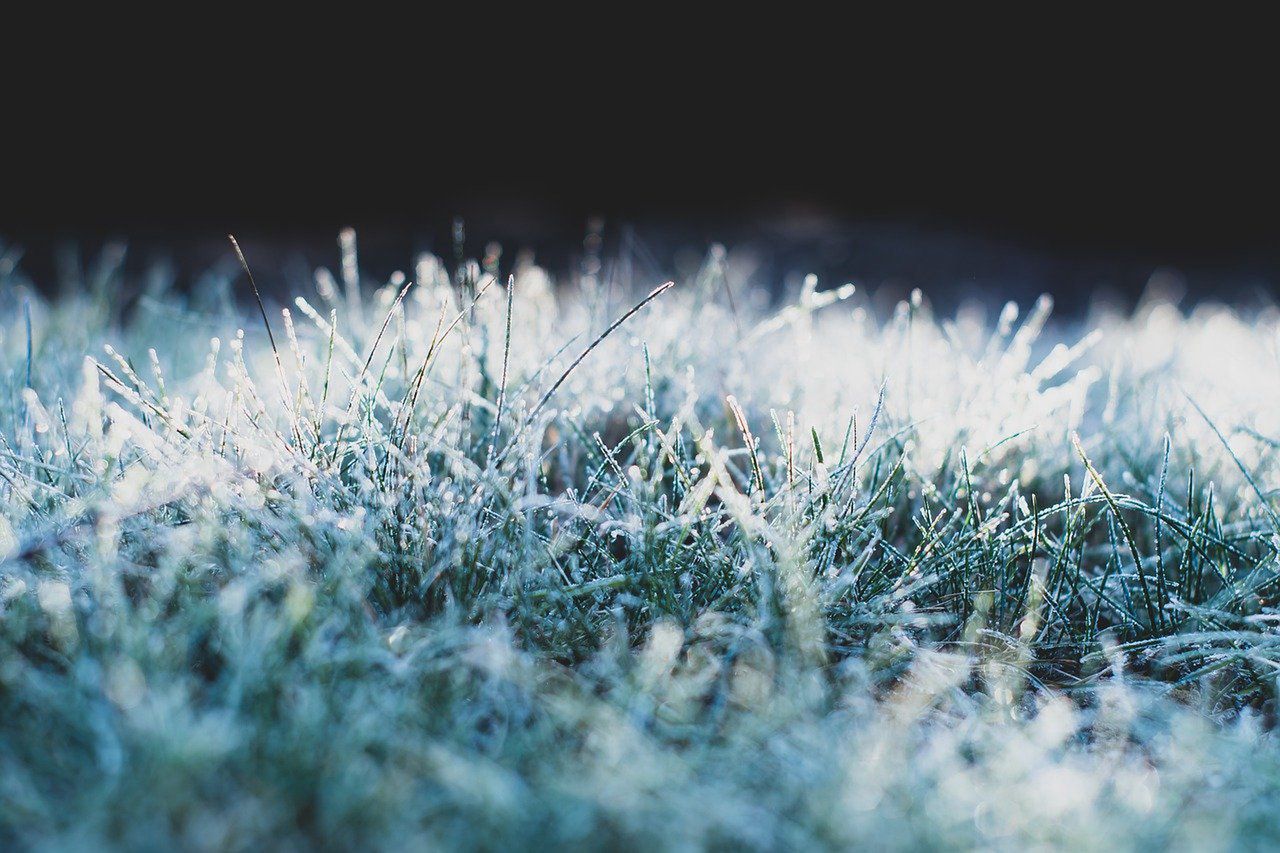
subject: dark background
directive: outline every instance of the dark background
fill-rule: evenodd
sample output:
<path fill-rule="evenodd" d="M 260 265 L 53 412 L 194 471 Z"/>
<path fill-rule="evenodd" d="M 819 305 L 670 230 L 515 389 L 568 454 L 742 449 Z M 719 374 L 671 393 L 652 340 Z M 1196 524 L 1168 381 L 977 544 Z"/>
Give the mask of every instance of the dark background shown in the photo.
<path fill-rule="evenodd" d="M 465 220 L 470 254 L 496 239 L 509 253 L 526 248 L 555 273 L 572 268 L 591 220 L 603 221 L 606 251 L 641 245 L 656 274 L 669 274 L 681 252 L 719 242 L 752 247 L 760 259 L 759 283 L 780 283 L 788 273 L 815 271 L 830 286 L 850 279 L 895 291 L 918 285 L 943 307 L 973 296 L 993 301 L 1051 292 L 1065 311 L 1080 310 L 1100 293 L 1132 303 L 1158 270 L 1176 270 L 1191 296 L 1252 304 L 1280 293 L 1280 215 L 1269 52 L 1206 30 L 1187 43 L 1144 31 L 1140 42 L 1122 35 L 1105 63 L 1092 43 L 1052 48 L 1024 40 L 997 55 L 954 38 L 910 52 L 865 53 L 857 43 L 817 46 L 800 54 L 729 50 L 692 65 L 668 36 L 635 52 L 595 50 L 581 57 L 550 48 L 510 57 L 499 50 L 423 61 L 416 54 L 392 69 L 309 59 L 296 67 L 274 63 L 270 38 L 208 57 L 211 73 L 167 79 L 186 46 L 133 64 L 118 50 L 99 68 L 65 86 L 46 65 L 20 69 L 1 139 L 0 236 L 25 247 L 22 269 L 38 283 L 55 281 L 57 248 L 74 243 L 87 255 L 107 240 L 128 239 L 133 270 L 165 258 L 185 284 L 209 266 L 231 262 L 224 235 L 235 232 L 269 284 L 287 263 L 334 264 L 338 229 L 357 227 L 363 266 L 376 278 L 407 267 L 421 249 L 450 255 L 454 218 Z"/>

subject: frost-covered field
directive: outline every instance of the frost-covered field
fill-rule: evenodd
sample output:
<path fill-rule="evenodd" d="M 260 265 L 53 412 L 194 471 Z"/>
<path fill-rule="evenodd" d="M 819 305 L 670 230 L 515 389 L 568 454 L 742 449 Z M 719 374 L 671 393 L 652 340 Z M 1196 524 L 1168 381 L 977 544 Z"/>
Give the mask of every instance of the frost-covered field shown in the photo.
<path fill-rule="evenodd" d="M 1048 304 L 940 319 L 919 299 L 882 318 L 851 288 L 791 293 L 779 307 L 727 285 L 720 254 L 602 335 L 660 283 L 584 273 L 556 284 L 532 265 L 451 268 L 430 257 L 391 283 L 360 280 L 351 238 L 339 269 L 286 307 L 266 300 L 267 332 L 247 277 L 207 277 L 185 296 L 143 281 L 144 296 L 123 305 L 110 262 L 91 267 L 73 291 L 41 299 L 0 245 L 0 846 L 237 849 L 334 847 L 957 848 L 1241 848 L 1280 844 L 1280 745 L 1273 734 L 1280 653 L 1280 313 L 1177 308 L 1151 299 L 1131 317 L 1096 314 L 1084 326 L 1051 324 Z"/>

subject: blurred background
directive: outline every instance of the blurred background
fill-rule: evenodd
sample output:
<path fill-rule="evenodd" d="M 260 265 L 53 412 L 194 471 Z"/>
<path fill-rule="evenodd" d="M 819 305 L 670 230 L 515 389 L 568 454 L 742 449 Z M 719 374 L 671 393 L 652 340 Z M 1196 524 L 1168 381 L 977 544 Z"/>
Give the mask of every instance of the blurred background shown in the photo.
<path fill-rule="evenodd" d="M 812 271 L 826 287 L 849 281 L 889 298 L 919 287 L 944 311 L 969 298 L 993 303 L 1051 293 L 1063 314 L 1082 311 L 1099 299 L 1133 305 L 1155 275 L 1162 288 L 1248 306 L 1275 298 L 1280 284 L 1280 186 L 1268 83 L 1275 75 L 1267 53 L 1234 36 L 1225 54 L 1210 53 L 1215 34 L 1205 31 L 1189 43 L 1165 38 L 1148 23 L 1137 34 L 1085 27 L 1115 38 L 1104 63 L 1096 43 L 1015 41 L 997 55 L 933 29 L 913 34 L 912 50 L 871 51 L 843 32 L 796 55 L 757 48 L 711 53 L 664 30 L 659 40 L 575 54 L 525 40 L 523 52 L 415 54 L 369 68 L 313 56 L 298 68 L 272 65 L 280 41 L 235 29 L 222 46 L 194 57 L 204 70 L 167 80 L 174 64 L 193 65 L 189 41 L 141 57 L 118 51 L 68 86 L 46 90 L 46 67 L 20 69 L 1 134 L 0 239 L 22 248 L 21 269 L 40 287 L 52 287 L 108 242 L 128 241 L 127 270 L 140 271 L 164 262 L 184 287 L 210 268 L 233 263 L 224 235 L 236 233 L 265 287 L 292 287 L 316 265 L 336 263 L 338 230 L 357 228 L 362 268 L 375 280 L 409 268 L 422 250 L 452 258 L 461 219 L 466 255 L 478 257 L 497 242 L 507 264 L 523 251 L 557 275 L 570 275 L 588 254 L 627 258 L 636 274 L 655 282 L 694 267 L 714 242 L 730 247 L 753 284 L 777 290 Z"/>

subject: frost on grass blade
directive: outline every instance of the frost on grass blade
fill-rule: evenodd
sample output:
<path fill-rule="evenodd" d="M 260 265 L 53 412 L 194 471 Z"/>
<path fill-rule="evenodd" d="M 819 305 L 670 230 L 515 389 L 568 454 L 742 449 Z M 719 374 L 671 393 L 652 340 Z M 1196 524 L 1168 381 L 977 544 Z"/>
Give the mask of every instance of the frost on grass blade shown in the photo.
<path fill-rule="evenodd" d="M 198 315 L 168 289 L 136 311 L 106 312 L 93 286 L 19 303 L 0 269 L 0 384 L 0 731 L 0 846 L 17 848 L 494 847 L 688 848 L 1233 847 L 1275 845 L 1280 753 L 1271 734 L 1280 657 L 1280 540 L 1274 515 L 1280 465 L 1280 313 L 1147 303 L 1133 316 L 1098 313 L 1087 329 L 1052 321 L 1049 304 L 937 318 L 923 293 L 885 315 L 853 286 L 823 291 L 813 277 L 776 310 L 732 282 L 726 252 L 714 251 L 686 286 L 653 289 L 591 269 L 559 282 L 526 260 L 500 278 L 501 251 L 482 260 L 425 258 L 379 287 L 360 268 L 353 234 L 343 233 L 337 265 L 273 324 L 251 272 L 240 310 Z"/>

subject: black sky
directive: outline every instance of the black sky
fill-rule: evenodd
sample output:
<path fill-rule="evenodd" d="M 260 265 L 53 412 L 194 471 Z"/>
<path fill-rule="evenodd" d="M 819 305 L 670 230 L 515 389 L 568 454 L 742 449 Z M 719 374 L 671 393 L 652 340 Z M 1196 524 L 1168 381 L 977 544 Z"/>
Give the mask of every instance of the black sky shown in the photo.
<path fill-rule="evenodd" d="M 1206 35 L 1199 42 L 1150 45 L 1124 39 L 1105 65 L 1087 45 L 1073 43 L 1048 55 L 1032 40 L 997 55 L 958 39 L 931 65 L 891 50 L 854 65 L 859 45 L 817 48 L 799 56 L 731 50 L 693 67 L 675 45 L 644 46 L 638 70 L 605 50 L 551 61 L 552 49 L 520 59 L 409 56 L 398 68 L 357 73 L 355 63 L 307 61 L 277 72 L 270 40 L 170 87 L 168 61 L 128 64 L 116 53 L 102 82 L 96 72 L 52 88 L 29 68 L 17 79 L 3 134 L 0 233 L 30 246 L 32 265 L 54 241 L 129 238 L 137 246 L 195 253 L 231 232 L 261 244 L 328 246 L 339 227 L 350 226 L 398 251 L 446 240 L 456 215 L 477 235 L 532 244 L 547 252 L 579 244 L 588 217 L 688 234 L 691 240 L 750 238 L 777 221 L 821 222 L 828 232 L 885 224 L 962 235 L 1071 262 L 1111 259 L 1139 271 L 1158 266 L 1246 270 L 1260 280 L 1280 281 L 1280 171 L 1276 165 L 1270 60 L 1228 43 L 1228 60 L 1206 56 Z"/>

